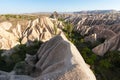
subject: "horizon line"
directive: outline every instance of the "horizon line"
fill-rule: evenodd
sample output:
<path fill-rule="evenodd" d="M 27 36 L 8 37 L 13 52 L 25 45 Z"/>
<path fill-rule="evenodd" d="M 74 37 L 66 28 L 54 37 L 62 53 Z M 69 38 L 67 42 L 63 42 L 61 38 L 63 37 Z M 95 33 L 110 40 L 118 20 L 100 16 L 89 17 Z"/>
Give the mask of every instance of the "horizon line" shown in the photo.
<path fill-rule="evenodd" d="M 0 13 L 0 15 L 9 14 L 35 14 L 40 13 L 38 14 L 42 13 L 47 14 L 47 13 L 51 13 L 55 12 L 55 11 L 59 13 L 72 13 L 76 12 L 89 11 L 100 11 L 104 10 L 102 11 L 106 10 L 110 10 L 113 11 L 111 10 L 116 11 L 120 11 L 120 10 L 112 9 L 92 9 L 88 10 L 84 10 L 72 11 L 57 11 L 58 10 L 52 11 L 40 11 L 28 12 L 15 13 L 14 12 L 12 13 L 13 12 L 4 13 Z"/>

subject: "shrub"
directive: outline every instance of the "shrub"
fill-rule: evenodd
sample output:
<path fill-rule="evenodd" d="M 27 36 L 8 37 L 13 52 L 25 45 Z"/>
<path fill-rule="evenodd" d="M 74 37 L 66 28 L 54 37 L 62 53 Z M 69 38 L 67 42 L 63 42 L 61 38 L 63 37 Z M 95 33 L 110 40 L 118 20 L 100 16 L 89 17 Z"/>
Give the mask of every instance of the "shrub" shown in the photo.
<path fill-rule="evenodd" d="M 54 23 L 54 35 L 58 34 L 57 33 L 57 27 Z"/>
<path fill-rule="evenodd" d="M 101 68 L 103 69 L 107 69 L 111 67 L 111 65 L 109 61 L 107 60 L 109 59 L 103 59 L 102 61 L 101 59 L 99 63 Z"/>

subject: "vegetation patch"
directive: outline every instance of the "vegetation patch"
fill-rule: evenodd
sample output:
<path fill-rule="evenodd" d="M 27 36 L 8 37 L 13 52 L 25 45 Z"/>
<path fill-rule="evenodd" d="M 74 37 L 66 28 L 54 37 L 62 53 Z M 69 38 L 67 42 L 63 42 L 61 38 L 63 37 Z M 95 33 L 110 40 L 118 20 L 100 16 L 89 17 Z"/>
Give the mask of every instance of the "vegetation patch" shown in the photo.
<path fill-rule="evenodd" d="M 15 47 L 14 48 L 15 52 L 13 53 L 9 56 L 1 56 L 1 55 L 3 51 L 1 49 L 0 52 L 0 70 L 6 71 L 9 72 L 12 70 L 13 70 L 14 67 L 16 63 L 18 63 L 22 61 L 24 61 L 24 60 L 26 56 L 26 54 L 28 54 L 32 55 L 36 54 L 42 43 L 43 42 L 39 41 L 36 40 L 32 43 L 34 44 L 30 46 L 26 46 L 26 44 L 22 44 L 18 45 Z"/>

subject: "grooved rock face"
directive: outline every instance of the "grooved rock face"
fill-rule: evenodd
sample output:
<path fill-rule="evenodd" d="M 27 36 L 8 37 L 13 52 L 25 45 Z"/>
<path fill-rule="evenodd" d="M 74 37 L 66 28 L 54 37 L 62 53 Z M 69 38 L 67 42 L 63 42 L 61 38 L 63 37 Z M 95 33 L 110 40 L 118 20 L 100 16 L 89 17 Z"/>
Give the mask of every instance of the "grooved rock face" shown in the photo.
<path fill-rule="evenodd" d="M 3 28 L 4 30 L 8 30 L 12 27 L 12 23 L 8 22 L 3 22 L 1 23 L 0 24 L 0 28 Z"/>
<path fill-rule="evenodd" d="M 60 23 L 60 22 L 56 20 L 50 19 L 52 18 L 45 17 L 42 17 L 38 18 L 34 20 L 23 22 L 24 24 L 23 26 L 22 22 L 17 22 L 17 25 L 12 26 L 12 22 L 4 22 L 0 23 L 0 45 L 1 49 L 5 49 L 8 50 L 21 43 L 23 44 L 27 43 L 28 47 L 29 46 L 31 42 L 35 40 L 46 41 L 53 37 L 55 34 L 55 33 L 57 34 L 62 31 L 57 27 L 62 26 L 58 24 Z M 56 31 L 55 29 L 56 26 Z"/>
<path fill-rule="evenodd" d="M 0 23 L 0 34 L 1 38 L 0 36 L 0 42 L 2 45 L 1 49 L 7 49 L 7 50 L 13 47 L 17 44 L 18 44 L 17 41 L 17 37 L 14 36 L 14 34 L 8 31 L 12 26 L 13 25 L 9 22 L 2 22 L 4 23 Z"/>
<path fill-rule="evenodd" d="M 105 14 L 97 14 L 99 15 L 95 14 L 93 15 L 76 15 L 65 18 L 65 21 L 69 21 L 69 22 L 73 23 L 74 27 L 74 31 L 76 31 L 80 33 L 80 34 L 84 36 L 84 35 L 88 34 L 86 35 L 90 35 L 96 33 L 97 34 L 98 32 L 98 34 L 103 30 L 111 30 L 115 33 L 119 33 L 120 29 L 119 23 L 120 19 L 119 17 L 118 19 L 119 15 L 113 14 L 114 15 L 110 14 L 109 15 Z"/>
<path fill-rule="evenodd" d="M 118 41 L 119 41 L 119 38 L 115 37 L 120 33 L 120 15 L 118 14 L 90 14 L 92 15 L 88 14 L 89 15 L 85 14 L 87 15 L 77 15 L 71 16 L 66 18 L 65 21 L 69 21 L 69 22 L 73 23 L 74 27 L 74 31 L 78 31 L 76 32 L 80 33 L 80 35 L 84 36 L 84 39 L 86 42 L 89 41 L 94 44 L 94 42 L 98 42 L 97 41 L 100 43 L 104 43 L 102 44 L 101 44 L 94 48 L 93 51 L 95 53 L 102 56 L 103 55 L 108 51 L 117 50 L 119 50 L 120 48 Z M 115 48 L 118 47 L 118 49 Z M 105 39 L 105 43 L 104 41 Z M 115 41 L 112 41 L 113 40 Z"/>
<path fill-rule="evenodd" d="M 53 38 L 43 44 L 38 51 L 36 55 L 36 56 L 38 59 L 36 63 L 34 64 L 36 69 L 35 72 L 31 72 L 34 74 L 30 74 L 36 76 L 35 80 L 96 80 L 96 79 L 94 75 L 88 66 L 85 62 L 75 46 L 64 37 L 66 39 L 62 39 L 64 38 L 60 36 L 57 36 Z M 30 64 L 32 63 L 28 61 L 27 63 L 31 63 Z M 38 72 L 36 71 L 39 71 L 40 69 L 40 72 Z M 35 74 L 36 72 L 37 72 L 37 74 Z"/>
<path fill-rule="evenodd" d="M 93 49 L 92 51 L 98 55 L 102 56 L 108 51 L 119 50 L 120 52 L 120 34 L 119 34 L 115 36 L 108 40 L 107 40 L 102 44 L 101 44 L 94 48 Z"/>

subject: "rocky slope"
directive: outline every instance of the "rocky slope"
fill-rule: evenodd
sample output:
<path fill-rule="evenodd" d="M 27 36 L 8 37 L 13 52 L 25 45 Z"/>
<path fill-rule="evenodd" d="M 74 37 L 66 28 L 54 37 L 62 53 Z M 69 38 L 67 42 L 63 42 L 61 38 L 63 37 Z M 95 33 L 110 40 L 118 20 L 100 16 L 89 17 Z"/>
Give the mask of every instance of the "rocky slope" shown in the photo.
<path fill-rule="evenodd" d="M 67 22 L 71 22 L 74 26 L 74 31 L 76 31 L 80 33 L 80 35 L 84 36 L 84 40 L 87 41 L 89 41 L 93 43 L 98 40 L 103 39 L 105 39 L 105 41 L 109 40 L 114 37 L 118 35 L 116 34 L 119 34 L 120 32 L 120 28 L 119 23 L 120 25 L 119 21 L 120 23 L 120 14 L 114 13 L 116 14 L 92 14 L 86 15 L 88 14 L 84 15 L 76 15 L 65 18 L 66 23 Z M 96 47 L 99 52 L 100 49 L 100 51 L 104 48 L 102 47 Z M 108 49 L 106 49 L 106 51 L 101 52 L 101 55 L 110 50 Z M 108 45 L 112 44 L 112 41 L 109 41 L 111 42 L 106 45 Z M 97 54 L 96 51 L 93 50 L 93 52 Z M 118 44 L 117 42 L 114 44 Z M 115 50 L 117 49 L 113 49 L 111 50 Z M 110 49 L 110 46 L 109 47 Z"/>
<path fill-rule="evenodd" d="M 67 34 L 65 34 L 70 41 L 68 41 L 64 35 L 61 30 L 63 27 L 62 22 L 52 18 L 44 17 L 37 18 L 34 20 L 24 21 L 26 22 L 19 21 L 15 22 L 18 24 L 15 24 L 9 21 L 3 22 L 0 23 L 0 45 L 1 49 L 6 49 L 5 53 L 0 54 L 0 58 L 2 70 L 4 70 L 12 65 L 15 65 L 13 69 L 13 67 L 8 71 L 13 71 L 9 73 L 1 71 L 0 72 L 0 80 L 54 80 L 96 80 L 95 76 L 94 75 L 90 69 L 94 70 L 96 76 L 98 80 L 104 80 L 102 79 L 110 80 L 119 79 L 119 67 L 119 52 L 109 52 L 111 53 L 104 56 L 103 55 L 107 52 L 117 50 L 115 51 L 120 51 L 120 44 L 119 46 L 120 40 L 119 36 L 120 38 L 119 14 L 103 14 L 95 15 L 97 14 L 91 15 L 76 15 L 62 16 L 68 24 L 66 23 L 67 29 L 66 27 L 63 31 Z M 38 48 L 34 47 L 29 47 L 35 44 L 32 42 L 36 40 L 40 41 L 45 42 L 40 44 L 36 43 L 40 46 Z M 99 42 L 101 40 L 103 41 L 98 45 L 93 48 L 93 46 L 95 42 Z M 72 23 L 73 25 L 73 30 L 75 31 L 71 31 L 70 24 Z M 53 37 L 57 34 L 59 34 L 62 33 L 61 36 L 59 36 Z M 8 55 L 7 54 L 13 53 L 14 55 Z M 6 68 L 3 68 L 2 64 L 5 64 L 4 67 Z M 92 66 L 88 65 L 84 62 L 86 62 Z M 7 58 L 2 56 L 7 55 Z M 75 45 L 75 46 L 71 43 L 72 41 Z M 17 52 L 14 52 L 16 48 Z M 37 49 L 35 51 L 31 51 L 35 49 Z M 13 62 L 15 64 L 12 64 L 12 60 Z M 9 64 L 8 67 L 6 64 Z M 92 46 L 91 44 L 90 42 L 92 42 Z M 25 61 L 23 61 L 24 59 L 25 58 Z M 78 50 L 76 48 L 77 46 Z M 114 68 L 115 72 L 113 70 Z M 86 41 L 91 41 L 89 42 Z M 17 44 L 22 44 L 20 45 Z M 92 53 L 94 52 L 95 54 Z M 116 55 L 113 54 L 115 53 Z M 33 54 L 31 55 L 28 54 Z M 96 55 L 101 55 L 99 56 Z"/>
<path fill-rule="evenodd" d="M 31 77 L 25 76 L 19 75 L 21 70 L 16 68 L 14 71 L 14 75 L 12 73 L 8 73 L 4 74 L 6 72 L 1 72 L 0 79 L 7 80 L 40 80 L 96 80 L 95 76 L 94 75 L 87 64 L 86 64 L 84 60 L 77 49 L 72 43 L 68 41 L 64 35 L 60 36 L 57 36 L 51 39 L 43 44 L 38 51 L 36 55 L 30 57 L 30 55 L 26 57 L 25 61 L 27 66 L 24 65 L 24 67 L 27 67 L 27 69 L 23 70 L 25 73 L 29 73 L 29 76 L 31 76 Z M 18 75 L 15 75 L 16 73 L 16 71 Z M 30 67 L 28 68 L 28 66 L 32 66 Z M 34 78 L 31 78 L 32 76 Z"/>
<path fill-rule="evenodd" d="M 17 24 L 15 25 L 11 22 L 7 21 L 5 22 L 1 22 L 0 25 L 0 49 L 3 49 L 8 50 L 19 44 L 23 44 L 27 43 L 28 46 L 32 44 L 30 43 L 35 40 L 36 40 L 40 41 L 39 40 L 44 42 L 45 41 L 49 40 L 51 38 L 56 34 L 58 34 L 61 30 L 59 29 L 63 27 L 61 22 L 57 21 L 56 19 L 52 19 L 47 17 L 39 17 L 41 18 L 37 18 L 37 19 L 24 22 L 17 22 Z"/>

